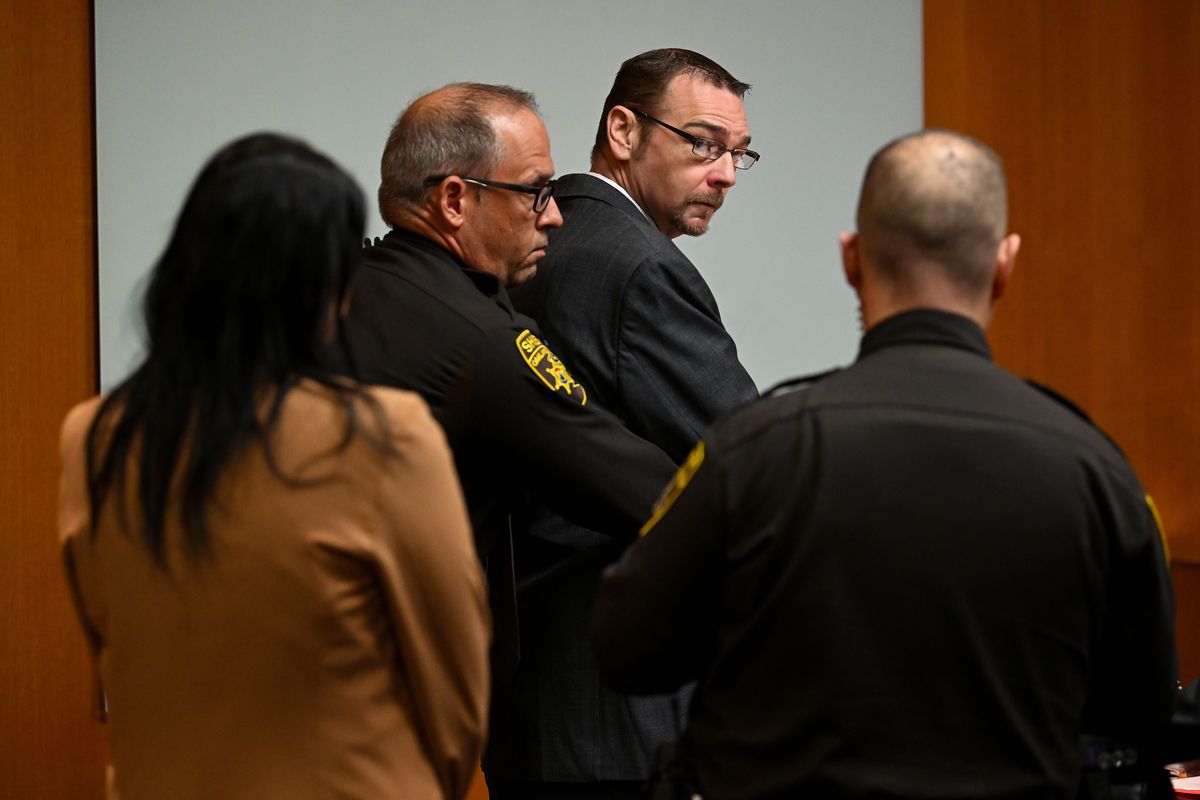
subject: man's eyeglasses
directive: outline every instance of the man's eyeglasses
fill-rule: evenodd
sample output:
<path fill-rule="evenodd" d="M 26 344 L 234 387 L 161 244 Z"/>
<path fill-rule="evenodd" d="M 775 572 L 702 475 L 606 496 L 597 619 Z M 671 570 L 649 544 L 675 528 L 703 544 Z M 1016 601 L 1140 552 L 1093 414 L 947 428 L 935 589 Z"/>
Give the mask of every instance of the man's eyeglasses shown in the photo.
<path fill-rule="evenodd" d="M 636 108 L 629 108 L 635 115 L 649 120 L 678 135 L 691 143 L 693 152 L 706 160 L 717 160 L 727 152 L 732 156 L 733 164 L 736 169 L 746 170 L 753 166 L 760 157 L 758 152 L 742 148 L 729 148 L 716 140 L 695 136 L 668 124 Z"/>
<path fill-rule="evenodd" d="M 460 176 L 463 181 L 484 187 L 524 193 L 534 195 L 533 210 L 537 215 L 545 210 L 553 196 L 556 180 L 552 179 L 541 185 L 530 185 L 510 183 Z M 450 175 L 437 175 L 426 178 L 424 182 L 426 186 L 435 185 L 446 179 Z"/>

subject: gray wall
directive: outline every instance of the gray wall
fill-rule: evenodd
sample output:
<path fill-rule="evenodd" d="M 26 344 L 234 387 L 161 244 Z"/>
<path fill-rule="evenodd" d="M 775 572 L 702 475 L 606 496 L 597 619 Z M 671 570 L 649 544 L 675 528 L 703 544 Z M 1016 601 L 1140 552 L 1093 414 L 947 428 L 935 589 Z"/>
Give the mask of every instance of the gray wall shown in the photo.
<path fill-rule="evenodd" d="M 784 377 L 852 360 L 858 338 L 854 299 L 841 278 L 835 234 L 851 228 L 858 184 L 868 156 L 888 138 L 919 127 L 923 117 L 920 0 L 762 0 L 735 4 L 705 0 L 538 0 L 413 2 L 305 0 L 98 0 L 95 9 L 101 361 L 102 383 L 108 389 L 134 366 L 141 352 L 138 301 L 145 274 L 165 244 L 184 193 L 202 163 L 221 144 L 250 130 L 273 129 L 300 135 L 347 167 L 373 198 L 379 157 L 389 127 L 401 108 L 424 91 L 458 79 L 511 84 L 536 92 L 551 136 L 558 173 L 586 170 L 599 109 L 621 60 L 654 47 L 679 46 L 702 51 L 754 86 L 745 103 L 755 146 L 764 156 L 753 170 L 743 173 L 706 237 L 676 240 L 707 277 L 746 367 L 763 388 Z M 386 229 L 375 217 L 372 235 Z"/>

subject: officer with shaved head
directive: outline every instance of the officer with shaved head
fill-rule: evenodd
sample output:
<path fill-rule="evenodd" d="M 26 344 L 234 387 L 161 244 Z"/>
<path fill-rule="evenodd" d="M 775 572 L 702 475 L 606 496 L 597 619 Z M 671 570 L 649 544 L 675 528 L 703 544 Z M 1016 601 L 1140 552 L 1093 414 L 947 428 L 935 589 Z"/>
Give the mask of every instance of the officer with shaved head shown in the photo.
<path fill-rule="evenodd" d="M 633 547 L 603 580 L 593 622 L 597 653 L 606 679 L 627 691 L 658 692 L 698 679 L 681 751 L 686 783 L 707 800 L 787 798 L 1064 798 L 1126 776 L 1100 767 L 1155 774 L 1153 743 L 1176 695 L 1172 592 L 1154 509 L 1121 452 L 1080 410 L 1049 390 L 1022 381 L 993 364 L 984 331 L 1013 273 L 1020 239 L 1006 232 L 1006 189 L 1000 160 L 987 146 L 961 134 L 930 129 L 895 140 L 873 156 L 863 182 L 855 232 L 840 236 L 845 276 L 858 295 L 865 330 L 855 364 L 817 379 L 795 381 L 716 425 L 688 460 Z"/>

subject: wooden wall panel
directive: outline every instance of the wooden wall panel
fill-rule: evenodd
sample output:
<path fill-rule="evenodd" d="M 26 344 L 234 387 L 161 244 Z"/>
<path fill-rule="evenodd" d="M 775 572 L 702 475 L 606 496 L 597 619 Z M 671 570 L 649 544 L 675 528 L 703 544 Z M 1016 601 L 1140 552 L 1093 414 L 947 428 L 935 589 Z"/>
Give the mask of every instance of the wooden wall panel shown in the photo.
<path fill-rule="evenodd" d="M 1172 569 L 1177 605 L 1177 642 L 1181 667 L 1180 673 L 1184 684 L 1200 676 L 1200 635 L 1196 635 L 1200 630 L 1200 566 L 1190 564 L 1176 563 Z"/>
<path fill-rule="evenodd" d="M 0 313 L 0 547 L 0 788 L 4 798 L 102 798 L 104 753 L 101 726 L 91 719 L 93 684 L 82 637 L 70 607 L 62 575 L 55 532 L 58 468 L 57 437 L 60 420 L 71 405 L 93 393 L 97 387 L 91 5 L 85 1 L 44 3 L 0 0 Z"/>
<path fill-rule="evenodd" d="M 925 0 L 926 123 L 970 132 L 990 143 L 1005 159 L 1011 186 L 1012 228 L 1025 237 L 1017 275 L 990 334 L 1001 364 L 1049 383 L 1075 398 L 1121 442 L 1163 513 L 1176 561 L 1200 562 L 1200 505 L 1190 487 L 1200 475 L 1200 412 L 1196 404 L 1200 361 L 1200 319 L 1191 311 L 1200 299 L 1200 256 L 1191 243 L 1200 224 L 1200 107 L 1200 2 L 1161 0 L 1148 3 L 1016 0 L 993 4 L 959 0 Z M 63 590 L 54 535 L 57 424 L 69 406 L 96 390 L 96 346 L 90 5 L 80 1 L 45 4 L 0 0 L 0 187 L 0 436 L 5 452 L 0 468 L 0 702 L 0 782 L 13 797 L 86 798 L 102 795 L 103 740 L 89 714 L 91 688 L 84 650 Z M 1200 568 L 1181 562 L 1174 569 L 1180 606 L 1180 651 L 1184 677 L 1200 674 Z"/>
<path fill-rule="evenodd" d="M 1004 159 L 1010 183 L 1010 229 L 1023 235 L 1023 244 L 1010 294 L 1000 304 L 990 335 L 998 361 L 1013 371 L 1053 385 L 1078 402 L 1121 444 L 1161 511 L 1175 561 L 1200 563 L 1200 394 L 1200 249 L 1195 246 L 1200 219 L 1200 4 L 1190 0 L 1123 2 L 1116 0 L 1007 0 L 1003 3 L 925 0 L 925 124 L 964 131 L 988 142 Z M 1180 628 L 1185 676 L 1200 673 L 1199 631 Z"/>

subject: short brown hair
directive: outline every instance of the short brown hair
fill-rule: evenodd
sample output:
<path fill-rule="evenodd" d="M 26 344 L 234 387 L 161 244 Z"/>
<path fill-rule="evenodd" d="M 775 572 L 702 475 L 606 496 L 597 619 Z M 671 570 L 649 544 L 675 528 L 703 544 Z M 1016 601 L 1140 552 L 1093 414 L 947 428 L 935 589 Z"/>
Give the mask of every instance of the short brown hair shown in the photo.
<path fill-rule="evenodd" d="M 603 106 L 592 152 L 593 159 L 601 153 L 607 140 L 607 118 L 612 108 L 620 104 L 656 116 L 660 104 L 670 82 L 679 75 L 693 75 L 701 78 L 718 88 L 729 91 L 742 99 L 751 86 L 738 80 L 723 67 L 705 56 L 690 50 L 675 48 L 665 48 L 648 51 L 626 60 L 621 66 Z M 644 120 L 639 119 L 639 125 L 649 124 Z"/>

